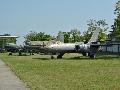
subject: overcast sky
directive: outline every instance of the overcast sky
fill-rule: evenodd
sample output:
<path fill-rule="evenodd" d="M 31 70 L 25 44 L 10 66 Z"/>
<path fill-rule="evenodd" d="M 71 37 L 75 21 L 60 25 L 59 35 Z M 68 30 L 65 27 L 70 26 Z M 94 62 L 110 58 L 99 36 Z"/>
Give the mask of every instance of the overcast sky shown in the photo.
<path fill-rule="evenodd" d="M 114 14 L 115 4 L 118 0 L 0 0 L 0 34 L 10 33 L 12 35 L 19 35 L 20 37 L 18 40 L 18 44 L 22 44 L 22 43 L 24 40 L 23 36 L 24 36 L 31 31 L 44 32 L 45 32 L 52 35 L 57 35 L 58 31 L 69 31 L 72 29 L 77 28 L 82 32 L 85 30 L 87 30 L 86 24 L 89 19 L 95 19 L 97 20 L 102 19 L 106 19 L 106 20 L 110 27 L 113 23 L 115 16 Z"/>

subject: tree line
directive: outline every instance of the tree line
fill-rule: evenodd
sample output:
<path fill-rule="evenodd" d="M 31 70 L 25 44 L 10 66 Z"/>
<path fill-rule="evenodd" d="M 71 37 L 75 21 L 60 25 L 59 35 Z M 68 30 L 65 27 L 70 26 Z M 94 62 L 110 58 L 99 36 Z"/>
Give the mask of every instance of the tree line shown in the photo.
<path fill-rule="evenodd" d="M 99 27 L 101 30 L 99 37 L 99 41 L 102 42 L 104 42 L 106 40 L 107 36 L 106 31 L 107 33 L 108 26 L 106 25 L 108 25 L 105 20 L 97 20 L 99 21 L 91 19 L 88 21 L 87 22 L 88 30 L 83 32 L 82 34 L 79 29 L 73 29 L 67 32 L 65 32 L 59 31 L 58 34 L 60 34 L 60 33 L 64 35 L 64 42 L 67 43 L 82 42 L 80 41 L 84 42 L 88 42 L 92 35 L 92 34 L 96 29 L 97 28 Z M 33 31 L 29 31 L 31 32 L 24 37 L 26 41 L 48 41 L 54 38 L 54 37 L 50 35 L 43 32 L 39 32 L 39 33 Z"/>
<path fill-rule="evenodd" d="M 24 37 L 26 41 L 48 41 L 52 39 L 53 37 L 51 35 L 47 34 L 44 32 L 40 32 L 38 33 L 34 31 L 30 31 L 30 33 L 29 33 Z"/>

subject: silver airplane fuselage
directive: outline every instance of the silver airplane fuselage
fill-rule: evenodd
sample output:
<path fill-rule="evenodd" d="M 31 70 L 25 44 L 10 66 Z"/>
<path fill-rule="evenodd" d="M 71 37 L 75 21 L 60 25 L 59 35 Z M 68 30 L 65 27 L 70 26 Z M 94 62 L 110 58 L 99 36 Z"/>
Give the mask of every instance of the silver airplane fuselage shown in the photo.
<path fill-rule="evenodd" d="M 61 43 L 59 44 L 53 44 L 48 46 L 47 48 L 52 54 L 52 52 L 55 53 L 78 53 L 87 52 L 85 53 L 89 52 L 90 48 L 90 45 L 84 44 L 80 44 L 78 48 L 78 50 L 76 46 L 79 44 L 73 43 Z"/>

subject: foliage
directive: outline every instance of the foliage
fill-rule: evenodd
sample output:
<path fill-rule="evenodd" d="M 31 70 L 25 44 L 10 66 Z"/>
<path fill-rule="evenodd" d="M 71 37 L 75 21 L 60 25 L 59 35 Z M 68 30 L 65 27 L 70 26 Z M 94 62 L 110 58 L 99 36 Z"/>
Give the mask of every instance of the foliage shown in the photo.
<path fill-rule="evenodd" d="M 116 40 L 120 40 L 120 0 L 116 3 L 116 7 L 115 12 L 117 18 L 114 20 L 114 25 L 112 25 L 112 29 L 113 29 L 112 33 L 110 34 L 111 38 L 115 38 Z"/>
<path fill-rule="evenodd" d="M 114 12 L 118 17 L 120 14 L 120 0 L 118 0 L 118 2 L 116 4 L 115 12 Z"/>
<path fill-rule="evenodd" d="M 88 24 L 87 23 L 88 27 L 88 30 L 84 32 L 83 31 L 83 35 L 85 42 L 88 42 L 91 37 L 93 32 L 98 28 L 102 29 L 101 30 L 99 37 L 99 41 L 104 42 L 106 40 L 107 36 L 106 32 L 108 28 L 105 20 L 97 20 L 99 21 L 91 19 L 87 22 Z"/>
<path fill-rule="evenodd" d="M 70 32 L 62 32 L 64 35 L 64 43 L 69 43 L 70 41 Z"/>
<path fill-rule="evenodd" d="M 45 32 L 39 32 L 39 33 L 32 31 L 24 37 L 26 41 L 48 41 L 53 38 L 51 37 L 53 36 L 43 33 Z"/>
<path fill-rule="evenodd" d="M 8 54 L 1 54 L 0 57 L 15 73 L 15 74 L 29 86 L 31 90 L 120 90 L 120 72 L 120 57 L 119 57 L 116 55 L 105 55 L 105 54 L 97 56 L 97 59 L 92 60 L 86 57 L 82 57 L 84 56 L 79 57 L 79 54 L 66 54 L 63 58 L 62 60 L 58 60 L 54 59 L 55 60 L 50 60 L 50 56 L 48 55 L 44 55 L 24 56 L 8 56 Z"/>
<path fill-rule="evenodd" d="M 81 32 L 77 29 L 72 29 L 70 33 L 71 33 L 71 38 L 72 38 L 71 42 L 80 42 L 81 40 Z"/>
<path fill-rule="evenodd" d="M 82 37 L 81 32 L 77 29 L 73 29 L 69 32 L 65 32 L 59 31 L 64 34 L 64 42 L 67 43 L 71 43 L 78 42 L 82 41 Z"/>

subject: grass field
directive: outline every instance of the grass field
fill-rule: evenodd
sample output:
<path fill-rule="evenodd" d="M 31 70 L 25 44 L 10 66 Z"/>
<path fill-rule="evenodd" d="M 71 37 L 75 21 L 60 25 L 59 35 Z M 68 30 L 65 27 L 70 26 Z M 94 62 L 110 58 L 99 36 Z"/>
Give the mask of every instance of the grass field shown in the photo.
<path fill-rule="evenodd" d="M 89 57 L 84 57 L 77 54 L 67 54 L 62 58 L 64 59 L 55 59 L 51 60 L 50 57 L 51 56 L 44 55 L 24 56 L 15 56 L 17 55 L 12 56 L 8 56 L 8 54 L 6 53 L 4 54 L 0 54 L 0 58 L 14 71 L 16 75 L 28 85 L 31 89 L 32 90 L 120 90 L 120 56 L 114 55 L 108 55 L 104 54 L 102 55 L 98 55 L 96 59 L 93 60 L 88 58 Z"/>

